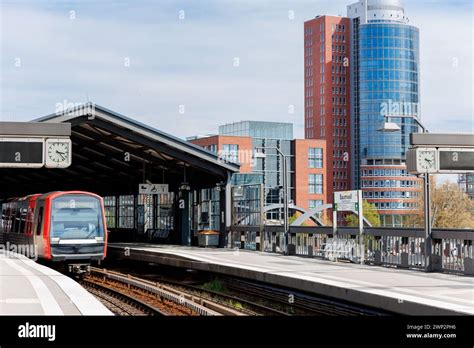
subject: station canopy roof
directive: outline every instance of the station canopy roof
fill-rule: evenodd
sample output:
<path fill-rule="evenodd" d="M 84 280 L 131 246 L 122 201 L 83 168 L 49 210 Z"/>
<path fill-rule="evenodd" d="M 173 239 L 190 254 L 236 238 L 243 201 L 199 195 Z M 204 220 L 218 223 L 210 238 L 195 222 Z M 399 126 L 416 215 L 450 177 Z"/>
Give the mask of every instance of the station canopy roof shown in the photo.
<path fill-rule="evenodd" d="M 239 165 L 220 160 L 216 154 L 196 145 L 190 143 L 96 104 L 88 103 L 80 106 L 34 120 L 35 122 L 50 123 L 71 123 L 72 165 L 65 169 L 0 169 L 0 179 L 2 186 L 0 197 L 4 198 L 60 190 L 85 190 L 104 195 L 138 193 L 138 184 L 146 182 L 169 184 L 170 191 L 177 191 L 179 186 L 186 181 L 192 189 L 214 187 L 218 183 L 225 183 L 231 174 L 239 171 Z"/>

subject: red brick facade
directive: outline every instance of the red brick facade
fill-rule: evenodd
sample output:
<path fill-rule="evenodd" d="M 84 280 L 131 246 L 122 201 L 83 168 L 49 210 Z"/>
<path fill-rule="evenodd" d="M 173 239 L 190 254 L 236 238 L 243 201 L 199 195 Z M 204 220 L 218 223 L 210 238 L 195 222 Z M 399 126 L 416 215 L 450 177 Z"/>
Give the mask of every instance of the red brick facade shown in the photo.
<path fill-rule="evenodd" d="M 325 203 L 328 202 L 327 173 L 326 174 L 327 163 L 326 144 L 324 140 L 309 139 L 305 140 L 301 139 L 296 139 L 294 142 L 294 165 L 295 173 L 294 177 L 295 187 L 295 204 L 300 207 L 308 209 L 310 200 L 321 200 Z M 323 148 L 323 164 L 322 168 L 309 168 L 309 157 L 308 159 L 309 148 Z M 309 194 L 309 174 L 319 174 L 323 175 L 323 187 L 322 194 Z"/>
<path fill-rule="evenodd" d="M 252 138 L 243 136 L 224 136 L 217 135 L 213 136 L 190 140 L 190 142 L 203 147 L 210 149 L 210 145 L 215 145 L 217 153 L 221 153 L 224 144 L 229 144 L 238 145 L 238 156 L 239 162 L 241 166 L 240 171 L 242 173 L 248 173 L 252 172 L 252 154 L 253 156 Z"/>
<path fill-rule="evenodd" d="M 327 154 L 330 159 L 327 163 L 328 202 L 332 202 L 332 191 L 351 190 L 351 172 L 350 157 L 351 151 L 350 112 L 350 66 L 349 62 L 350 50 L 350 18 L 335 16 L 320 16 L 312 20 L 305 22 L 304 29 L 305 61 L 304 67 L 305 85 L 305 139 L 326 139 Z"/>

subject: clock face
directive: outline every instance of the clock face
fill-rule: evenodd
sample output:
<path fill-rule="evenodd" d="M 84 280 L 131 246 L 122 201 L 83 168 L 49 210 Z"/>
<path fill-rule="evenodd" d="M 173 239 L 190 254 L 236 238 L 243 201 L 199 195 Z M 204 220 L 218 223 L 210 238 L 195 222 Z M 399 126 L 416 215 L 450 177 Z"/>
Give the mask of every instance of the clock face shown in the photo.
<path fill-rule="evenodd" d="M 65 142 L 55 142 L 53 143 L 49 143 L 48 146 L 47 151 L 48 159 L 53 162 L 56 163 L 67 163 L 69 160 L 70 149 L 69 148 L 69 143 Z"/>
<path fill-rule="evenodd" d="M 419 151 L 418 154 L 417 158 L 418 166 L 419 168 L 425 171 L 435 170 L 436 164 L 436 152 L 434 151 Z"/>

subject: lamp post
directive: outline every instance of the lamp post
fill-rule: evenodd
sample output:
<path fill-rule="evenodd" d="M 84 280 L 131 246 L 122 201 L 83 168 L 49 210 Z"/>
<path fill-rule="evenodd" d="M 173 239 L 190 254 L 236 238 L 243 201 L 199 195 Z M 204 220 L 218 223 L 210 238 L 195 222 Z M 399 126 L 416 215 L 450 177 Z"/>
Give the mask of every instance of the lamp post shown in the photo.
<path fill-rule="evenodd" d="M 275 147 L 256 147 L 255 150 L 259 150 L 272 149 L 276 150 L 279 155 L 282 159 L 283 165 L 282 164 L 283 176 L 283 191 L 284 197 L 283 201 L 284 225 L 285 255 L 288 254 L 288 217 L 288 182 L 287 159 L 287 155 L 283 154 L 279 148 Z M 261 152 L 256 152 L 255 157 L 258 158 L 264 158 L 267 156 Z"/>
<path fill-rule="evenodd" d="M 389 122 L 390 117 L 391 118 L 399 118 L 401 119 L 406 118 L 413 119 L 422 130 L 423 133 L 427 133 L 426 127 L 420 122 L 416 116 L 412 115 L 384 115 L 384 119 L 385 119 L 384 125 L 382 128 L 378 129 L 378 131 L 385 132 L 393 132 L 400 131 L 401 129 L 399 125 L 393 122 Z"/>
<path fill-rule="evenodd" d="M 424 184 L 424 212 L 425 245 L 424 251 L 425 255 L 425 267 L 426 271 L 430 271 L 432 269 L 431 256 L 431 246 L 432 242 L 431 237 L 431 225 L 430 186 L 430 177 L 429 173 L 423 174 Z M 422 125 L 420 121 L 415 116 L 411 115 L 384 115 L 385 122 L 383 127 L 378 131 L 385 132 L 395 132 L 401 130 L 397 123 L 389 122 L 389 118 L 408 118 L 413 119 L 422 130 L 423 133 L 428 133 L 426 127 Z"/>

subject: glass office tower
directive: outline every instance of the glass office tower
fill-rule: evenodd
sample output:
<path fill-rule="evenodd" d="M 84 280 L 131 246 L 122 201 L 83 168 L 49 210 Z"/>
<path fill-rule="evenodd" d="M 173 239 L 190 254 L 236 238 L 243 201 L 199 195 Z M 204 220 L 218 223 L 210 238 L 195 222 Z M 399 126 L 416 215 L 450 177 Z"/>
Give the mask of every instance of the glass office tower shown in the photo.
<path fill-rule="evenodd" d="M 348 6 L 348 16 L 351 20 L 351 37 L 352 41 L 351 54 L 351 84 L 352 96 L 351 125 L 354 132 L 353 143 L 353 179 L 354 187 L 363 190 L 363 197 L 376 206 L 381 216 L 382 226 L 405 226 L 409 216 L 417 206 L 417 198 L 420 194 L 421 184 L 420 180 L 407 174 L 405 163 L 406 150 L 409 146 L 409 134 L 421 131 L 413 117 L 419 118 L 419 29 L 408 24 L 408 19 L 399 0 L 361 0 L 356 3 Z M 386 120 L 398 124 L 401 130 L 389 133 L 381 131 Z M 389 120 L 384 116 L 392 116 Z"/>
<path fill-rule="evenodd" d="M 401 24 L 383 23 L 370 23 L 360 26 L 359 37 L 359 79 L 360 101 L 359 129 L 360 135 L 360 159 L 389 159 L 404 160 L 406 150 L 409 145 L 409 133 L 418 132 L 418 126 L 413 119 L 394 117 L 391 121 L 398 123 L 402 131 L 389 133 L 379 131 L 384 122 L 384 115 L 418 116 L 419 92 L 418 88 L 419 50 L 419 31 L 415 27 Z"/>

